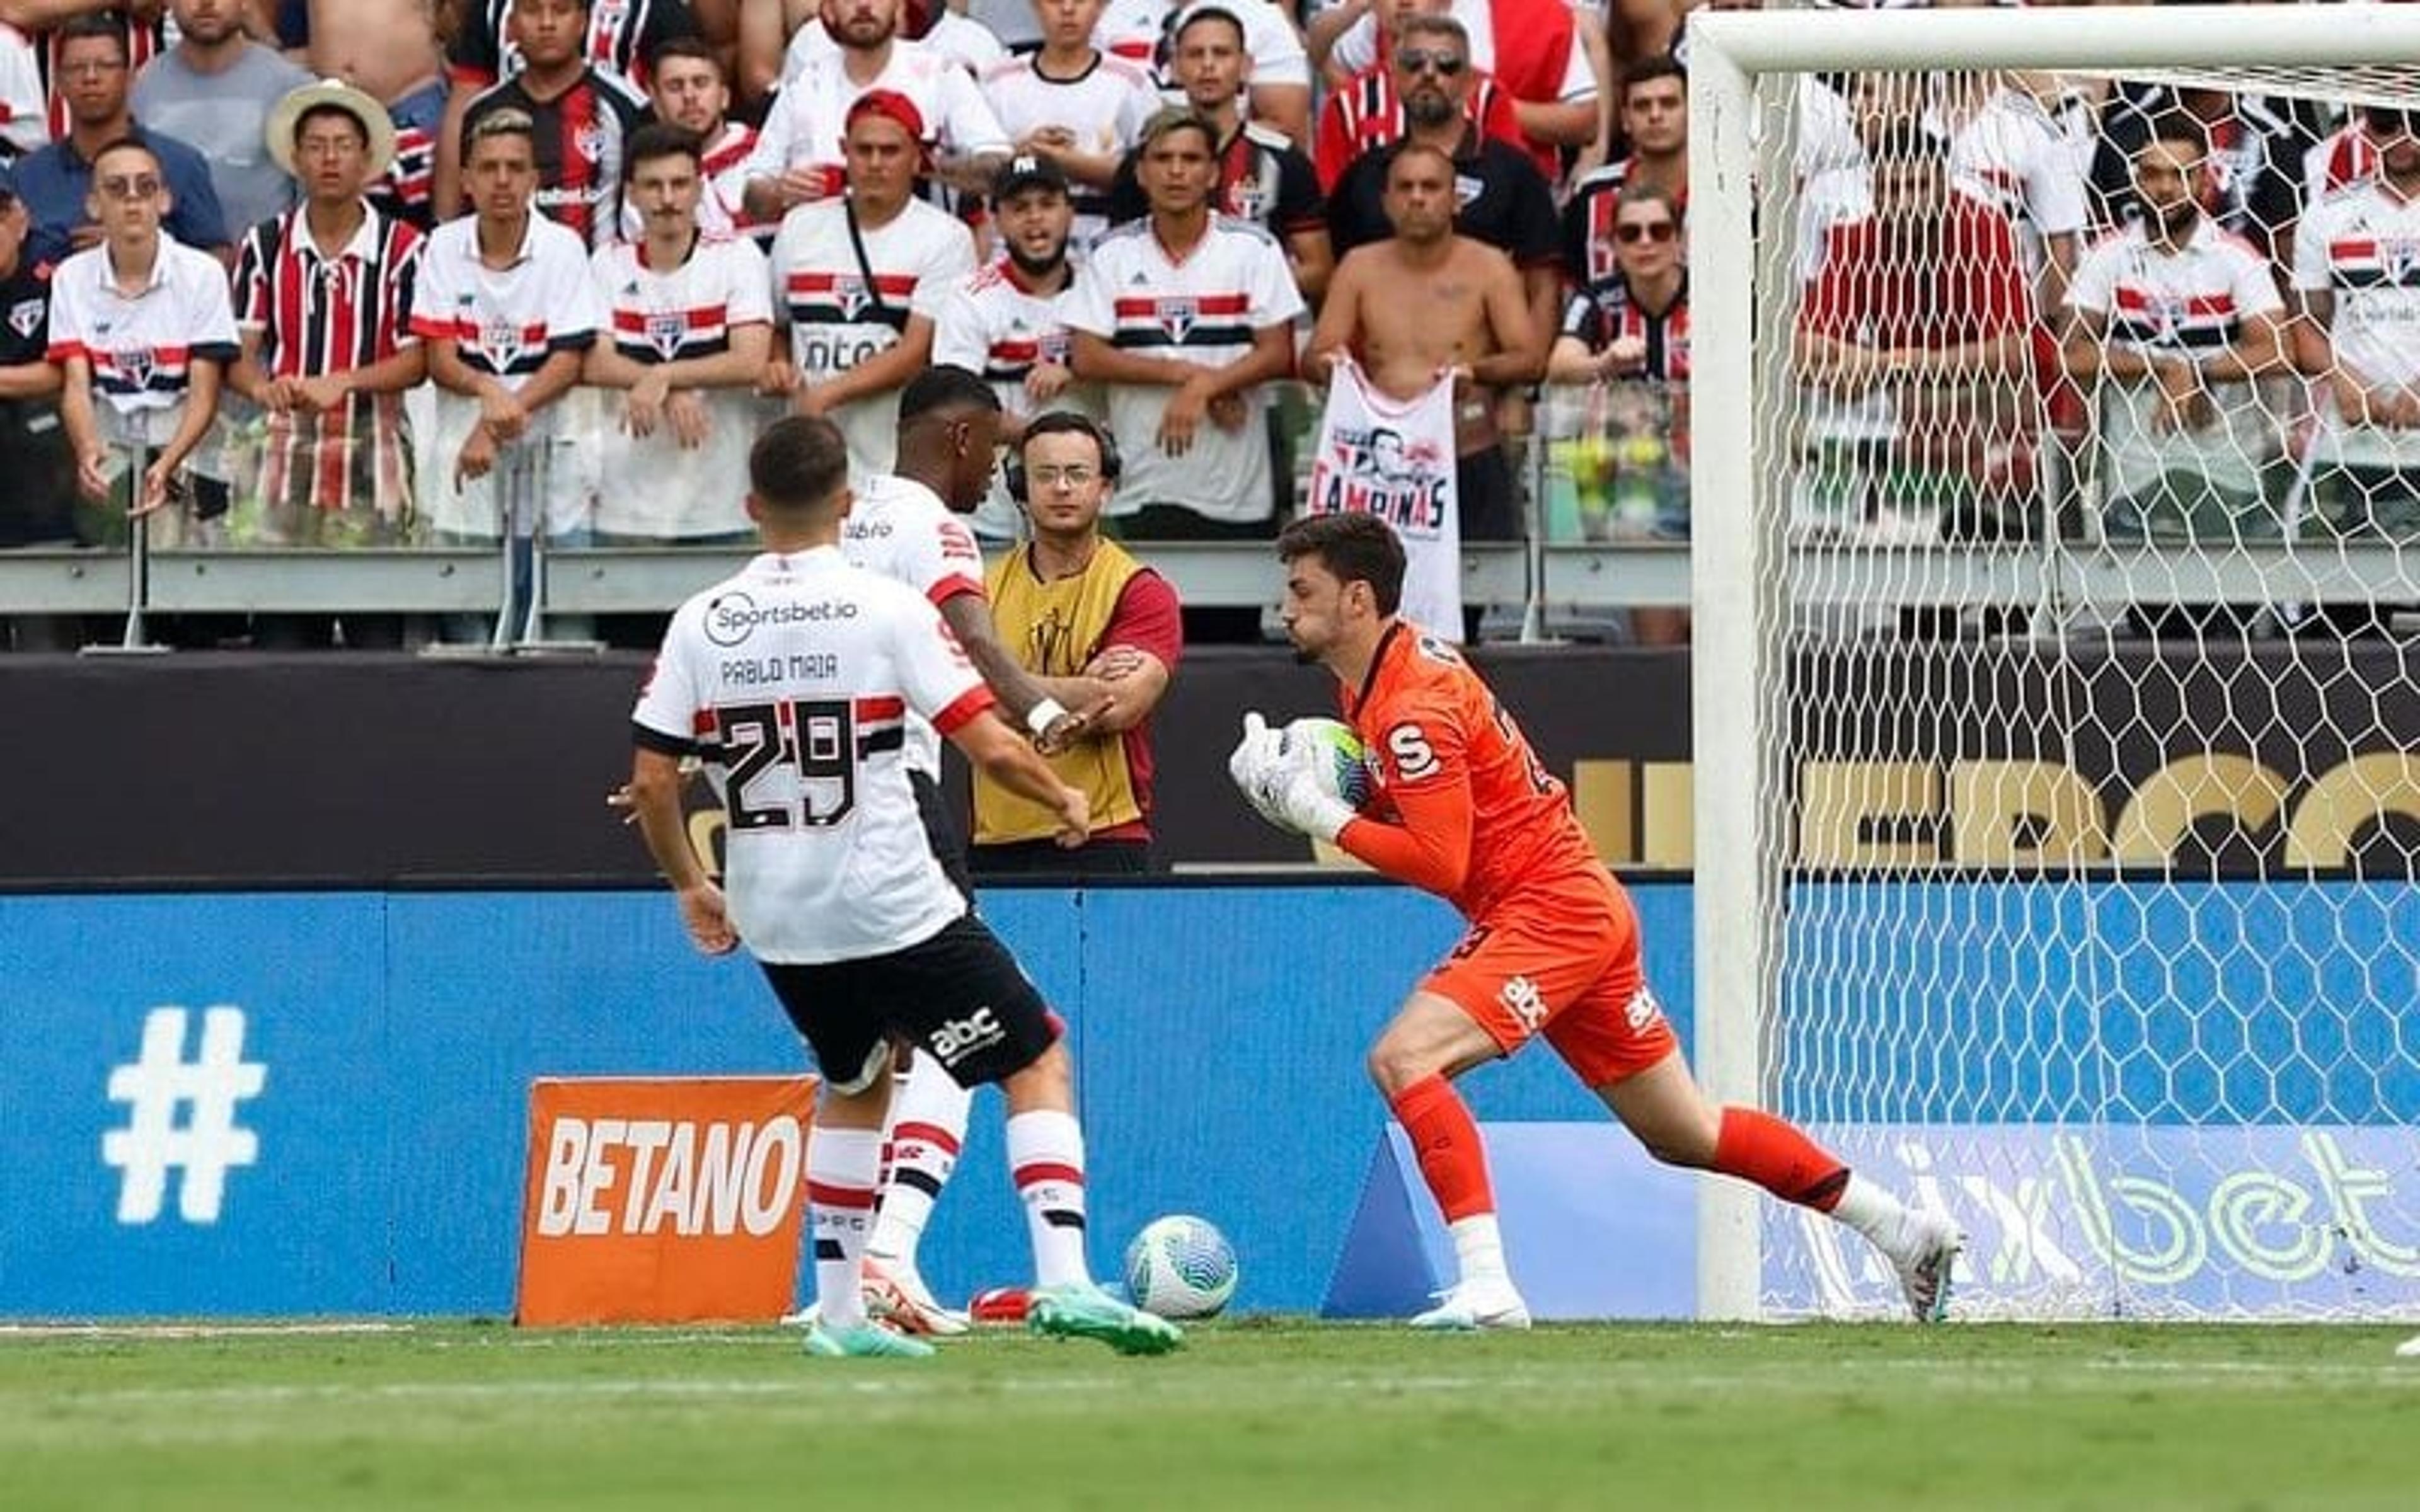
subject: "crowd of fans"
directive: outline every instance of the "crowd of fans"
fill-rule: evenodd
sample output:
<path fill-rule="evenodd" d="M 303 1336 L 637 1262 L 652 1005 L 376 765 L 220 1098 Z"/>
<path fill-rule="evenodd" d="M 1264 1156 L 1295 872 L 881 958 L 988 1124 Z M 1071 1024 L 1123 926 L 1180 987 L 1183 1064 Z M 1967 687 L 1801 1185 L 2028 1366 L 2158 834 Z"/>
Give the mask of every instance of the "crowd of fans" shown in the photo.
<path fill-rule="evenodd" d="M 1687 66 L 1680 0 L 1345 0 L 1304 17 L 1271 0 L 0 0 L 0 548 L 112 546 L 147 516 L 154 544 L 469 545 L 534 531 L 559 544 L 732 544 L 746 538 L 737 461 L 757 424 L 786 408 L 833 417 L 863 474 L 888 470 L 899 387 L 937 362 L 983 373 L 1016 417 L 1075 408 L 1107 420 L 1127 462 L 1109 523 L 1126 540 L 1270 538 L 1295 503 L 1296 353 L 1341 257 L 1389 236 L 1388 165 L 1408 144 L 1449 156 L 1460 234 L 1499 250 L 1519 271 L 1542 385 L 1489 391 L 1486 435 L 1544 462 L 1534 518 L 1563 538 L 1686 540 L 1688 526 Z M 2064 527 L 2127 538 L 2253 539 L 2305 526 L 2409 533 L 2420 516 L 2420 121 L 2402 112 L 2040 74 L 1809 77 L 1794 92 L 1789 140 L 1797 520 L 1869 539 L 2005 538 Z M 58 644 L 75 629 L 18 615 L 8 633 L 21 648 Z M 994 543 L 1018 532 L 1015 506 L 999 491 L 976 518 Z M 332 625 L 263 618 L 257 639 L 326 640 Z M 346 643 L 393 644 L 403 625 L 353 615 Z M 1683 615 L 1639 615 L 1642 640 L 1684 639 Z M 1522 530 L 1518 512 L 1465 522 L 1466 540 Z"/>

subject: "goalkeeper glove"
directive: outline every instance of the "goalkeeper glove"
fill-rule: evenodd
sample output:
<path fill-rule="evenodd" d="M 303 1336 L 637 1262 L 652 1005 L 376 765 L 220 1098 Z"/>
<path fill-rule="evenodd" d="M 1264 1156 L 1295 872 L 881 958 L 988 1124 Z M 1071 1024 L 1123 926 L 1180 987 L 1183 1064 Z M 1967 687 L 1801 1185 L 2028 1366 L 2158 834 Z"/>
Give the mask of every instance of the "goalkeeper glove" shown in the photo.
<path fill-rule="evenodd" d="M 1327 791 L 1313 766 L 1297 761 L 1281 772 L 1274 797 L 1274 821 L 1282 826 L 1318 840 L 1333 843 L 1343 827 L 1356 816 L 1353 808 Z"/>
<path fill-rule="evenodd" d="M 1243 736 L 1231 754 L 1228 765 L 1232 780 L 1252 808 L 1270 824 L 1283 825 L 1285 822 L 1275 809 L 1277 788 L 1285 775 L 1280 732 L 1269 727 L 1258 712 L 1248 712 L 1244 717 Z"/>

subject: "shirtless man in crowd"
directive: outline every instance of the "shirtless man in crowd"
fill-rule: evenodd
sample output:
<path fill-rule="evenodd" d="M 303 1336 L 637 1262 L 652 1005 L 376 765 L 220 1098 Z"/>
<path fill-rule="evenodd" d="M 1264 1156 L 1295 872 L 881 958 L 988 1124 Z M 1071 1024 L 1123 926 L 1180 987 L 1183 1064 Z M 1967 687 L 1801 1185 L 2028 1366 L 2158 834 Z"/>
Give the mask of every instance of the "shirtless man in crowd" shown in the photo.
<path fill-rule="evenodd" d="M 1454 233 L 1454 164 L 1442 149 L 1406 144 L 1389 165 L 1384 204 L 1395 236 L 1356 249 L 1338 266 L 1301 368 L 1311 382 L 1326 383 L 1341 355 L 1351 355 L 1373 388 L 1399 401 L 1417 397 L 1450 370 L 1455 382 L 1456 488 L 1463 539 L 1507 539 L 1517 535 L 1517 501 L 1497 417 L 1496 391 L 1537 381 L 1543 372 L 1550 332 L 1540 332 L 1530 315 L 1521 274 L 1502 251 Z"/>

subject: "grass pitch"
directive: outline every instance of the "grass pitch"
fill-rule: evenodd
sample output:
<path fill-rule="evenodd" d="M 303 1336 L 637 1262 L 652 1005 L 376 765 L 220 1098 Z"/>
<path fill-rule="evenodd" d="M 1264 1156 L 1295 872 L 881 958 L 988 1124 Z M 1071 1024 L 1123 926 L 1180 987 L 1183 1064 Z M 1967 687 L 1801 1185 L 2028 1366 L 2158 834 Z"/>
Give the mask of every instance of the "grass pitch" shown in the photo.
<path fill-rule="evenodd" d="M 523 1334 L 504 1326 L 444 1323 L 354 1333 L 0 1333 L 0 1508 L 54 1508 L 720 1507 L 1384 1508 L 2409 1508 L 2420 1504 L 2420 1363 L 2392 1356 L 2406 1329 L 1894 1326 L 1543 1328 L 1528 1335 L 1419 1337 L 1397 1329 L 1251 1321 L 1198 1329 L 1183 1354 L 1140 1362 L 1004 1333 L 961 1341 L 933 1362 L 808 1361 L 784 1329 Z"/>

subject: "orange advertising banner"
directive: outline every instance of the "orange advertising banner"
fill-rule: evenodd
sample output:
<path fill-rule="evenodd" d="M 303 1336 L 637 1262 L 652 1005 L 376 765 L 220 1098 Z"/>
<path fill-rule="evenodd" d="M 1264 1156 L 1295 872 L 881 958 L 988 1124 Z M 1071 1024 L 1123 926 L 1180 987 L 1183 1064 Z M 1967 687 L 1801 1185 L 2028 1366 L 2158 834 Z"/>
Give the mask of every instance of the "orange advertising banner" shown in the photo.
<path fill-rule="evenodd" d="M 516 1321 L 537 1326 L 617 1322 L 772 1321 L 792 1307 L 800 1249 L 805 1160 L 816 1079 L 796 1077 L 548 1078 L 533 1082 Z"/>

